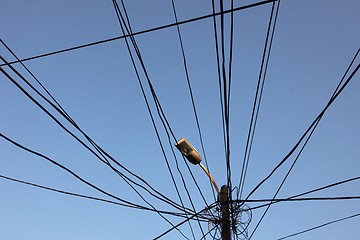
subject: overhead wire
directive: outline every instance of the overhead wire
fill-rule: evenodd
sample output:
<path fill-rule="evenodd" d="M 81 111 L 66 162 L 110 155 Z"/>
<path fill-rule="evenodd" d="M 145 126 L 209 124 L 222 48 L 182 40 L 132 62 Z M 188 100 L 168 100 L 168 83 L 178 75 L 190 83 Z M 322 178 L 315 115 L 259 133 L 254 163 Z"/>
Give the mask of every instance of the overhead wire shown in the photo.
<path fill-rule="evenodd" d="M 225 126 L 224 106 L 223 97 L 223 93 L 222 88 L 223 90 L 223 84 L 221 80 L 222 79 L 221 70 L 220 50 L 219 44 L 219 40 L 217 23 L 216 14 L 215 16 L 216 9 L 215 4 L 215 0 L 212 0 L 213 23 L 214 34 L 215 50 L 216 56 L 217 70 L 217 74 L 219 89 L 219 94 L 221 113 L 222 124 L 223 134 L 223 139 L 224 147 L 226 150 L 226 145 Z M 222 14 L 224 13 L 220 11 L 221 15 Z"/>
<path fill-rule="evenodd" d="M 81 177 L 73 171 L 61 164 L 47 156 L 29 148 L 28 148 L 21 144 L 8 137 L 2 133 L 0 133 L 0 137 L 19 148 L 34 155 L 44 159 L 56 166 L 64 170 L 77 179 L 83 183 L 100 192 L 110 197 L 126 204 L 137 206 L 137 205 L 133 203 L 118 197 L 100 188 L 86 180 Z"/>
<path fill-rule="evenodd" d="M 262 199 L 258 199 L 248 200 L 245 202 L 271 202 L 267 204 L 266 203 L 267 206 L 272 204 L 273 201 L 273 203 L 284 202 L 292 202 L 311 201 L 322 201 L 341 200 L 360 200 L 360 196 L 335 196 L 337 197 L 331 196 L 333 197 L 313 197 L 301 198 L 297 197 L 285 198 L 278 198 Z M 264 205 L 260 206 L 262 207 L 266 205 Z M 256 208 L 252 208 L 250 209 L 254 209 Z M 260 207 L 255 207 L 258 208 Z"/>
<path fill-rule="evenodd" d="M 207 231 L 200 239 L 201 240 L 206 239 L 207 234 L 208 235 L 211 235 L 211 232 L 219 226 L 215 225 Z"/>
<path fill-rule="evenodd" d="M 230 154 L 230 126 L 229 113 L 229 109 L 228 102 L 229 104 L 228 93 L 228 81 L 226 69 L 226 65 L 225 42 L 225 29 L 224 8 L 224 4 L 223 0 L 220 0 L 219 5 L 220 3 L 220 12 L 223 14 L 220 14 L 220 24 L 221 54 L 221 69 L 222 85 L 222 89 L 223 95 L 222 93 L 223 100 L 224 110 L 223 108 L 224 113 L 223 114 L 224 118 L 223 120 L 224 122 L 223 127 L 224 125 L 225 153 L 225 159 L 227 182 L 227 186 L 231 189 L 231 177 Z"/>
<path fill-rule="evenodd" d="M 126 37 L 130 37 L 130 35 L 123 35 L 119 36 L 88 43 L 72 47 L 54 51 L 21 59 L 20 61 L 24 62 L 53 55 L 80 49 L 85 48 L 92 46 L 110 42 L 122 39 Z M 209 18 L 220 15 L 222 13 L 217 12 L 185 20 L 175 23 L 168 24 L 140 31 L 133 33 L 132 36 L 139 35 L 168 28 L 173 27 L 177 25 L 181 25 Z M 247 9 L 267 4 L 278 0 L 265 0 L 267 1 L 262 1 L 255 3 L 242 6 L 235 8 L 232 11 L 238 11 Z M 17 60 L 8 63 L 13 64 L 20 62 Z M 232 10 L 227 10 L 223 13 L 228 14 Z M 5 66 L 5 64 L 0 64 L 0 66 Z"/>
<path fill-rule="evenodd" d="M 216 59 L 217 67 L 217 73 L 219 89 L 219 93 L 221 113 L 222 124 L 223 134 L 223 139 L 225 154 L 226 178 L 226 185 L 228 189 L 232 189 L 231 176 L 230 151 L 230 94 L 232 74 L 233 45 L 234 29 L 234 14 L 233 16 L 234 3 L 232 0 L 230 9 L 231 13 L 230 18 L 229 57 L 228 63 L 226 63 L 225 45 L 225 18 L 224 1 L 220 0 L 219 3 L 220 12 L 219 21 L 220 29 L 218 30 L 217 20 L 215 14 L 216 9 L 214 0 L 212 0 L 213 24 L 215 44 Z M 228 199 L 232 202 L 232 196 L 231 191 L 228 191 Z M 231 209 L 230 214 L 233 219 L 233 209 Z M 220 35 L 221 36 L 217 35 L 219 30 Z"/>
<path fill-rule="evenodd" d="M 133 204 L 127 204 L 106 199 L 77 193 L 67 191 L 54 188 L 22 180 L 17 179 L 3 175 L 0 175 L 0 178 L 8 180 L 14 182 L 19 183 L 30 186 L 46 190 L 63 194 L 91 200 L 107 203 L 124 207 L 155 212 L 152 208 L 150 208 L 140 205 L 132 203 Z M 178 217 L 186 217 L 186 214 L 176 213 L 178 212 L 172 212 L 161 210 L 156 210 L 164 214 L 166 214 Z"/>
<path fill-rule="evenodd" d="M 204 160 L 206 168 L 210 171 L 210 168 L 208 163 L 204 145 L 199 119 L 197 111 L 194 97 L 192 88 L 189 74 L 184 46 L 182 35 L 181 33 L 179 24 L 176 25 L 176 26 L 178 38 L 182 55 L 183 64 L 186 78 L 187 84 L 189 91 L 192 107 L 195 119 L 199 137 L 200 142 Z M 177 15 L 176 7 L 175 4 L 174 0 L 170 0 L 172 1 L 172 5 L 175 21 L 177 24 L 179 21 Z M 216 201 L 216 197 L 214 189 L 213 189 L 211 181 L 209 180 L 210 187 L 212 191 L 214 199 Z"/>
<path fill-rule="evenodd" d="M 326 185 L 326 186 L 321 187 L 311 190 L 295 195 L 292 196 L 285 199 L 283 200 L 285 201 L 289 200 L 290 201 L 293 199 L 299 199 L 299 197 L 300 197 L 324 190 L 330 188 L 341 185 L 347 183 L 355 181 L 360 180 L 360 176 L 356 177 L 355 177 L 341 181 Z M 252 210 L 265 207 L 269 205 L 270 204 L 275 204 L 282 201 L 277 200 L 279 199 L 274 199 L 274 201 L 272 202 L 268 199 L 271 202 L 269 203 L 253 207 L 250 209 Z M 245 203 L 256 202 L 259 200 L 246 199 L 248 200 L 243 200 L 239 199 L 241 200 L 237 200 L 237 202 L 243 202 Z"/>
<path fill-rule="evenodd" d="M 280 185 L 276 191 L 273 197 L 274 200 L 280 191 L 287 178 L 295 165 L 299 157 L 303 151 L 308 142 L 315 130 L 320 120 L 320 118 L 317 123 L 314 126 L 308 137 L 304 143 L 296 157 L 291 166 L 287 172 Z M 258 228 L 262 221 L 272 204 L 272 202 L 270 202 L 270 203 L 265 210 L 260 219 L 256 225 L 251 235 L 250 236 L 250 240 L 251 238 Z"/>
<path fill-rule="evenodd" d="M 229 95 L 230 89 L 227 75 L 228 73 L 231 79 L 231 75 L 232 53 L 230 53 L 229 67 L 227 74 L 226 65 L 225 42 L 225 30 L 224 23 L 225 25 L 224 15 L 226 11 L 224 8 L 224 4 L 223 0 L 219 2 L 220 12 L 220 30 L 218 30 L 216 15 L 214 14 L 216 10 L 215 2 L 216 1 L 212 0 L 213 23 L 215 44 L 215 48 L 217 68 L 217 73 L 219 89 L 219 93 L 220 103 L 222 122 L 223 134 L 223 138 L 225 153 L 225 163 L 226 169 L 227 185 L 231 187 L 231 178 L 230 155 L 230 132 L 229 107 L 230 100 Z M 230 52 L 234 51 L 233 50 L 232 46 L 233 30 L 233 17 L 231 17 L 230 42 Z M 220 36 L 218 35 L 218 31 L 220 31 Z M 233 2 L 231 8 L 233 10 Z"/>
<path fill-rule="evenodd" d="M 75 121 L 70 117 L 70 116 L 60 104 L 48 90 L 40 81 L 30 70 L 18 57 L 6 43 L 0 37 L 0 41 L 3 45 L 12 55 L 12 56 L 16 58 L 16 59 L 22 66 L 32 77 L 41 87 L 52 100 L 57 106 L 66 116 L 69 121 L 76 125 Z M 35 91 L 36 91 L 35 88 L 31 88 Z M 40 93 L 38 92 L 37 92 L 38 94 Z"/>
<path fill-rule="evenodd" d="M 59 163 L 48 157 L 40 153 L 30 149 L 18 143 L 4 135 L 4 134 L 0 133 L 0 137 L 4 138 L 4 139 L 18 147 L 24 150 L 42 158 L 57 166 L 62 169 L 66 171 L 79 180 L 94 189 L 108 196 L 117 200 L 125 203 L 126 204 L 131 204 L 135 206 L 137 205 L 130 202 L 116 196 L 100 188 L 86 180 L 82 178 L 73 171 Z M 154 206 L 147 201 L 140 195 L 140 196 L 153 210 L 155 212 L 158 214 L 166 221 L 172 226 L 174 227 L 174 224 L 169 220 L 165 217 L 164 217 L 162 212 L 158 211 Z M 184 238 L 188 239 L 182 232 L 181 230 L 176 228 L 182 235 Z"/>
<path fill-rule="evenodd" d="M 224 95 L 229 96 L 227 97 L 223 97 L 228 100 L 227 101 L 228 108 L 229 108 L 230 102 L 230 78 L 230 70 L 229 73 L 228 80 L 229 78 L 228 86 L 228 90 Z M 230 172 L 230 174 L 228 172 L 228 185 L 231 180 L 231 176 L 229 178 L 229 174 L 230 176 L 231 174 L 230 167 L 230 160 L 229 163 L 227 161 L 227 171 Z M 314 126 L 308 136 L 311 136 L 312 133 L 316 127 L 320 120 L 322 116 L 316 120 L 318 121 L 312 126 Z M 156 104 L 160 103 L 155 94 L 154 98 L 156 99 L 154 100 L 158 109 L 159 105 Z M 128 34 L 129 37 L 132 36 L 136 35 L 136 33 L 132 33 Z M 161 114 L 164 115 L 163 111 L 160 106 L 160 109 L 157 110 L 163 113 Z M 251 140 L 249 146 L 250 152 L 251 150 L 251 148 L 252 140 Z M 249 153 L 246 158 L 248 164 L 248 156 L 250 156 L 250 153 Z M 180 25 L 178 22 L 177 24 L 173 25 L 178 27 Z M 255 119 L 258 119 L 257 118 L 257 116 L 258 110 L 257 110 Z M 228 118 L 230 117 L 228 115 L 226 118 L 226 113 L 225 115 L 225 119 Z M 17 62 L 21 62 L 21 60 L 17 59 Z M 255 121 L 254 128 L 255 129 L 256 124 L 256 120 Z M 252 131 L 252 135 L 251 139 L 254 139 L 253 138 L 253 133 Z M 224 85 L 226 84 L 226 81 L 223 81 Z M 260 185 L 257 186 L 261 187 L 259 186 L 264 182 L 260 182 Z M 244 185 L 242 183 L 241 187 L 243 188 Z M 247 198 L 253 193 L 252 191 Z M 338 95 L 334 93 L 334 97 Z M 169 125 L 166 118 L 165 119 L 165 120 L 167 123 Z M 304 144 L 303 147 L 306 145 L 307 141 L 306 140 L 305 145 Z M 245 177 L 246 175 L 246 169 L 244 175 Z M 246 201 L 250 201 L 249 199 L 245 199 Z M 274 1 L 267 1 L 269 2 L 273 2 L 274 4 Z M 261 93 L 259 98 L 260 100 L 261 98 Z M 226 105 L 224 111 L 226 112 Z M 260 106 L 261 105 L 257 105 L 257 108 Z M 254 187 L 256 188 L 255 190 L 257 190 L 258 187 Z M 274 202 L 275 201 L 277 200 L 273 198 Z M 229 11 L 232 13 L 235 11 Z M 219 15 L 221 15 L 221 12 L 219 12 Z M 11 64 L 15 62 L 13 62 L 8 63 Z M 172 134 L 174 138 L 174 134 L 172 132 Z M 358 66 L 356 70 L 357 71 L 359 66 Z M 151 89 L 152 92 L 155 90 Z M 195 110 L 195 106 L 192 107 L 194 107 L 194 111 Z M 300 154 L 301 152 L 303 150 L 300 150 Z M 325 111 L 322 113 L 325 113 L 326 109 Z M 245 182 L 245 178 L 244 176 L 244 180 Z M 162 119 L 161 115 L 160 118 Z M 296 199 L 292 200 L 295 201 Z M 262 92 L 262 91 L 263 90 L 259 91 Z M 69 118 L 71 117 L 69 116 L 68 116 Z M 166 130 L 168 129 L 166 128 L 165 128 Z M 285 161 L 287 159 L 286 157 Z M 355 74 L 354 71 L 353 73 Z M 227 113 L 229 112 L 228 110 Z M 199 123 L 198 126 L 199 128 Z M 228 148 L 230 149 L 229 146 Z M 109 161 L 108 163 L 110 164 Z M 275 170 L 278 168 L 274 169 Z M 194 105 L 194 101 L 193 104 Z M 252 190 L 254 191 L 254 189 Z M 161 212 L 160 210 L 159 212 Z M 282 239 L 284 239 L 283 237 Z M 25 60 L 26 62 L 26 59 Z M 266 64 L 267 66 L 267 63 Z M 230 65 L 229 66 L 230 68 Z M 265 68 L 266 70 L 266 67 Z M 263 84 L 262 85 L 263 87 Z M 262 87 L 261 88 L 262 90 Z M 196 118 L 197 120 L 197 117 Z M 247 164 L 246 165 L 247 167 Z M 169 168 L 169 165 L 168 166 Z"/>
<path fill-rule="evenodd" d="M 257 85 L 256 90 L 249 127 L 245 148 L 239 184 L 238 187 L 239 191 L 237 194 L 237 198 L 241 198 L 243 190 L 245 183 L 246 175 L 248 167 L 256 128 L 262 97 L 265 82 L 266 78 L 267 69 L 271 51 L 274 34 L 277 20 L 280 3 L 280 0 L 274 3 L 273 1 L 267 31 L 266 38 L 263 50 L 261 65 L 259 72 Z M 274 8 L 276 4 L 276 9 Z"/>
<path fill-rule="evenodd" d="M 104 161 L 109 165 L 111 164 L 110 163 L 99 149 L 100 149 L 94 141 L 85 134 L 70 116 L 66 112 L 50 93 L 41 83 L 27 67 L 20 61 L 22 65 L 27 71 L 38 83 L 46 92 L 53 100 L 56 103 L 57 107 L 55 106 L 44 96 L 35 88 L 24 78 L 11 66 L 9 66 L 17 75 L 21 77 L 22 80 L 29 86 L 39 95 L 50 104 L 63 116 L 75 127 L 82 133 L 85 137 L 95 148 L 98 152 L 103 158 L 103 163 Z M 2 43 L 12 54 L 18 61 L 19 59 L 11 49 L 0 39 Z M 120 174 L 117 170 L 112 168 L 113 170 L 119 174 Z"/>
<path fill-rule="evenodd" d="M 258 188 L 262 185 L 280 168 L 296 150 L 303 140 L 308 134 L 321 116 L 325 113 L 332 104 L 349 83 L 360 68 L 360 64 L 358 64 L 344 83 L 338 90 L 336 93 L 329 101 L 323 109 L 303 134 L 294 146 L 288 153 L 273 169 L 270 173 L 253 188 L 245 199 L 248 199 L 254 192 L 258 190 Z"/>
<path fill-rule="evenodd" d="M 312 231 L 329 225 L 343 221 L 353 218 L 358 217 L 360 216 L 360 213 L 356 213 L 358 214 L 355 214 L 345 217 L 331 221 L 328 222 L 320 225 L 314 226 L 316 227 L 309 228 L 305 230 L 295 233 L 288 235 L 284 237 L 279 238 L 276 240 L 281 240 L 296 236 Z"/>
<path fill-rule="evenodd" d="M 154 240 L 160 239 L 162 237 L 169 233 L 175 229 L 177 228 L 175 227 L 180 227 L 182 225 L 186 223 L 186 222 L 191 220 L 197 216 L 198 216 L 206 211 L 208 211 L 217 206 L 216 202 L 210 205 L 210 206 L 203 209 L 202 210 L 195 213 L 188 217 L 184 220 L 175 225 L 174 227 L 170 228 L 153 239 Z"/>
<path fill-rule="evenodd" d="M 228 164 L 228 173 L 229 171 L 228 177 L 227 184 L 230 190 L 232 189 L 231 176 L 230 154 L 230 104 L 231 88 L 232 76 L 233 54 L 234 30 L 234 13 L 235 12 L 231 11 L 230 16 L 230 31 L 229 50 L 229 54 L 228 75 L 228 79 L 227 100 L 227 109 L 228 107 L 227 116 L 227 137 L 228 141 L 227 158 L 229 163 Z M 236 222 L 235 218 L 236 218 L 233 206 L 231 203 L 230 208 L 230 213 L 232 220 L 232 222 Z M 231 4 L 230 9 L 234 9 L 234 0 L 231 0 Z M 232 195 L 232 191 L 230 191 L 229 198 L 230 201 L 234 200 L 233 199 Z"/>
<path fill-rule="evenodd" d="M 168 121 L 161 106 L 159 101 L 146 70 L 145 65 L 142 59 L 139 48 L 138 47 L 135 40 L 131 35 L 130 38 L 135 49 L 137 55 L 140 62 L 145 75 L 154 100 L 156 104 L 155 104 L 158 114 L 158 115 L 161 120 L 163 124 L 166 123 L 166 127 L 164 124 L 164 128 L 167 132 L 169 128 L 169 130 L 175 141 L 177 139 L 172 131 Z M 207 205 L 206 200 L 203 195 L 201 188 L 198 185 L 193 175 L 191 170 L 188 165 L 184 158 L 184 161 L 193 180 L 198 190 L 206 205 Z M 129 26 L 128 29 L 125 23 L 124 19 L 119 13 L 119 16 L 124 24 L 124 28 L 122 29 L 125 29 L 131 33 L 131 29 L 130 24 L 125 8 L 123 4 L 123 1 L 121 1 L 124 9 L 126 19 Z M 190 203 L 191 203 L 193 208 L 194 208 L 194 206 L 192 202 L 190 195 L 189 197 Z M 199 219 L 196 220 L 199 222 L 199 226 L 202 232 L 203 232 L 202 228 L 200 224 Z"/>
<path fill-rule="evenodd" d="M 118 6 L 116 6 L 118 14 L 118 20 L 122 22 L 122 28 L 123 34 L 125 34 L 124 30 L 126 30 L 128 34 L 132 43 L 139 61 L 142 67 L 144 73 L 147 80 L 148 85 L 151 91 L 152 95 L 158 114 L 158 115 L 162 122 L 165 130 L 167 133 L 168 129 L 175 141 L 177 139 L 176 138 L 173 132 L 162 108 L 159 101 L 149 77 L 144 63 L 142 59 L 140 51 L 136 42 L 134 38 L 131 33 L 132 33 L 130 22 L 127 14 L 126 11 L 123 1 L 121 1 L 123 8 L 125 14 L 125 18 L 122 16 L 120 9 L 116 2 L 117 1 L 112 1 Z M 200 187 L 198 185 L 188 164 L 184 158 L 184 161 L 191 176 L 200 194 L 206 205 L 208 205 Z M 192 203 L 191 197 L 189 196 L 190 201 L 194 209 L 194 205 Z M 128 48 L 130 55 L 131 53 L 130 48 Z M 133 63 L 134 67 L 136 67 L 134 60 Z M 138 81 L 140 81 L 141 82 L 140 78 L 138 76 Z M 126 17 L 127 25 L 125 23 L 125 19 Z M 158 140 L 161 141 L 160 137 L 158 137 Z M 201 225 L 199 225 L 201 230 L 202 229 Z"/>
<path fill-rule="evenodd" d="M 125 17 L 124 17 L 116 1 L 117 0 L 113 0 L 114 4 L 116 4 L 117 6 L 119 23 L 122 22 L 123 26 L 122 30 L 123 34 L 127 33 L 128 34 L 135 52 L 138 60 L 141 66 L 142 71 L 145 76 L 147 84 L 150 90 L 151 94 L 152 97 L 157 110 L 158 116 L 163 119 L 175 142 L 177 141 L 177 139 L 171 128 L 158 98 L 156 92 L 152 83 L 146 67 L 141 54 L 140 50 L 136 41 L 135 38 L 132 33 L 133 33 L 128 15 L 124 4 L 123 0 L 120 1 L 122 5 Z M 128 48 L 128 51 L 130 51 L 130 48 Z"/>
<path fill-rule="evenodd" d="M 200 142 L 203 155 L 205 162 L 206 167 L 210 172 L 210 168 L 207 159 L 203 141 L 199 120 L 196 108 L 195 101 L 191 84 L 190 79 L 187 63 L 183 40 L 179 25 L 176 25 L 177 31 L 182 57 L 185 74 L 190 96 L 193 111 L 195 119 L 199 137 Z M 175 21 L 176 23 L 179 22 L 177 15 L 176 7 L 175 4 L 174 0 L 172 0 L 172 7 L 174 15 Z M 217 198 L 215 194 L 214 188 L 212 187 L 212 183 L 210 179 L 209 181 L 210 187 L 212 191 L 215 202 Z M 206 205 L 208 206 L 208 205 L 200 190 L 200 193 Z M 190 172 L 191 175 L 194 180 L 195 184 L 196 182 L 192 173 Z M 204 237 L 206 234 L 202 231 Z M 189 199 L 191 199 L 189 194 L 188 193 Z M 196 184 L 199 189 L 200 189 L 198 185 Z M 188 168 L 189 170 L 189 166 L 187 166 Z M 181 174 L 180 170 L 179 173 Z M 185 158 L 184 161 L 186 161 Z"/>
<path fill-rule="evenodd" d="M 29 86 L 44 99 L 56 110 L 66 119 L 77 129 L 93 144 L 95 144 L 96 151 L 101 151 L 101 156 L 105 156 L 112 160 L 115 164 L 119 166 L 127 172 L 138 179 L 149 187 L 153 191 L 160 196 L 156 195 L 145 187 L 131 179 L 127 176 L 122 173 L 111 165 L 108 160 L 102 158 L 92 149 L 88 146 L 79 138 L 67 128 L 52 114 L 23 88 L 22 86 L 1 67 L 0 66 L 0 71 L 21 91 L 34 103 L 42 110 L 60 126 L 64 130 L 95 156 L 105 164 L 109 166 L 113 170 L 133 189 L 139 194 L 129 182 L 130 182 L 141 188 L 147 192 L 152 196 L 178 209 L 182 207 L 179 206 L 174 202 L 159 192 L 155 189 L 143 179 L 129 170 L 121 164 L 99 146 L 89 137 L 72 121 L 67 118 L 62 111 L 44 96 L 29 83 L 13 66 L 9 65 L 7 61 L 0 55 L 0 59 L 5 62 L 12 71 L 13 71 Z"/>
<path fill-rule="evenodd" d="M 173 154 L 173 156 L 175 160 L 176 168 L 179 174 L 185 190 L 189 201 L 191 205 L 194 212 L 196 212 L 194 202 L 193 204 L 192 196 L 191 196 L 187 186 L 183 175 L 180 169 L 178 161 L 176 155 L 174 151 L 174 146 L 171 142 L 170 136 L 168 131 L 166 127 L 164 126 L 166 134 L 167 134 L 169 145 Z M 184 157 L 183 155 L 182 157 L 183 161 L 187 168 L 190 174 L 192 179 L 196 186 L 206 206 L 208 206 L 208 204 L 191 170 L 188 163 Z M 198 221 L 199 226 L 202 232 L 203 232 L 202 228 L 199 220 L 197 215 L 196 218 Z M 160 118 L 163 123 L 164 125 L 164 120 L 161 118 Z M 190 221 L 189 224 L 191 227 Z"/>
<path fill-rule="evenodd" d="M 276 192 L 273 197 L 275 199 L 277 195 L 280 191 L 286 180 L 294 167 L 300 156 L 307 144 L 313 134 L 319 123 L 324 115 L 325 112 L 322 112 L 322 114 L 320 114 L 307 137 L 297 155 L 293 162 L 282 181 Z M 339 82 L 332 95 L 329 101 L 330 102 L 332 98 L 334 98 L 342 83 L 343 83 L 346 76 L 348 72 L 355 60 L 358 54 L 360 49 L 359 49 L 353 58 L 351 62 L 347 68 L 343 76 Z M 253 236 L 269 209 L 271 205 L 272 204 L 268 205 L 257 224 L 252 233 L 249 239 Z"/>
<path fill-rule="evenodd" d="M 126 45 L 138 80 L 149 114 L 162 152 L 166 163 L 167 169 L 169 172 L 174 186 L 183 208 L 185 211 L 185 207 L 182 199 L 180 195 L 179 190 L 176 183 L 169 163 L 164 148 L 163 144 L 161 139 L 150 107 L 149 102 L 145 93 L 145 89 L 144 88 L 132 53 L 127 38 L 125 38 Z M 125 29 L 128 33 L 132 32 L 129 18 L 128 17 L 124 3 L 121 1 L 123 9 L 125 13 L 125 19 L 118 4 L 116 0 L 112 1 L 122 33 L 125 35 Z M 140 61 L 143 71 L 147 79 L 149 87 L 153 90 L 152 85 L 148 76 L 147 71 L 141 57 L 140 51 L 137 46 L 136 42 L 134 38 L 130 36 L 130 39 L 135 50 L 139 61 Z M 157 109 L 158 107 L 158 103 L 157 105 L 156 100 L 154 97 L 155 93 L 156 92 L 152 91 L 152 95 L 154 99 Z M 163 216 L 159 214 L 160 216 L 173 226 L 175 226 Z M 180 233 L 182 235 L 187 238 L 181 230 L 177 229 Z M 193 233 L 192 229 L 191 227 L 192 235 Z M 126 17 L 126 22 L 125 20 Z"/>

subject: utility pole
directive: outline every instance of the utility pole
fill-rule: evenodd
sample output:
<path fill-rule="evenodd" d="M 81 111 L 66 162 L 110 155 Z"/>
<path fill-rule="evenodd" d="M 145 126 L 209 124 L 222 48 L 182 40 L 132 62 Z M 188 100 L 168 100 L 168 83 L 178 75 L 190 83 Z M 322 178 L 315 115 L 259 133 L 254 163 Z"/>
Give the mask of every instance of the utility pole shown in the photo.
<path fill-rule="evenodd" d="M 221 232 L 222 240 L 231 240 L 230 225 L 230 219 L 229 200 L 229 195 L 228 187 L 227 185 L 223 185 L 221 188 L 219 195 L 220 206 L 221 210 Z"/>
<path fill-rule="evenodd" d="M 221 232 L 222 240 L 231 240 L 230 223 L 229 195 L 229 188 L 226 184 L 222 186 L 220 192 L 217 185 L 208 170 L 201 164 L 202 158 L 198 152 L 185 138 L 181 138 L 175 145 L 185 158 L 191 163 L 195 165 L 199 165 L 204 171 L 211 181 L 218 194 L 218 200 L 220 204 L 221 216 Z"/>

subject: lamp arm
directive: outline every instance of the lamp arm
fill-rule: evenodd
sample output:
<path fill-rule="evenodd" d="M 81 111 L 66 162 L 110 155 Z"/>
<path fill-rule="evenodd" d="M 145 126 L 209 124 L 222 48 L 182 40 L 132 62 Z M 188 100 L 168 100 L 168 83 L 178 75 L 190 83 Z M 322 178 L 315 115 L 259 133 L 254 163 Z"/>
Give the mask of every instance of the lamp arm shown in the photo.
<path fill-rule="evenodd" d="M 199 164 L 200 166 L 209 178 L 211 181 L 218 194 L 220 193 L 219 189 L 216 183 L 213 178 L 209 172 L 206 168 L 207 167 L 203 166 L 200 162 Z"/>

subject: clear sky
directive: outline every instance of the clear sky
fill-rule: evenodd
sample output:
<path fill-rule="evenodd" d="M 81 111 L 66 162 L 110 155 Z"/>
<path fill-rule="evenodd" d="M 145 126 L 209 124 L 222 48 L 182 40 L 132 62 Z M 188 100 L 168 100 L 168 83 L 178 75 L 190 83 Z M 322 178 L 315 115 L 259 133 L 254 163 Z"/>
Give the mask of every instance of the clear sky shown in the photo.
<path fill-rule="evenodd" d="M 118 201 L 90 187 L 60 167 L 7 141 L 4 136 L 55 161 L 101 189 L 131 203 L 159 210 L 182 213 L 182 211 L 159 199 L 159 193 L 193 211 L 199 211 L 216 202 L 211 185 L 199 166 L 187 165 L 177 150 L 171 151 L 176 139 L 186 137 L 206 160 L 210 171 L 219 186 L 227 184 L 227 171 L 213 18 L 209 17 L 179 25 L 189 79 L 193 95 L 205 153 L 203 151 L 190 96 L 177 28 L 173 26 L 136 35 L 135 39 L 151 84 L 175 139 L 170 132 L 170 142 L 157 111 L 145 74 L 130 42 L 131 50 L 163 148 L 161 148 L 124 39 L 120 39 L 34 59 L 23 62 L 60 104 L 82 130 L 129 172 L 111 162 L 112 166 L 134 182 L 128 184 L 115 172 L 65 131 L 11 82 L 4 74 L 0 73 L 0 176 L 0 238 L 9 240 L 26 239 L 42 240 L 49 239 L 152 239 L 159 235 L 185 218 L 176 216 L 156 213 L 63 194 L 27 185 L 4 178 L 3 176 L 65 191 L 114 201 Z M 241 198 L 245 198 L 285 157 L 327 104 L 360 45 L 360 0 L 282 0 L 280 4 L 259 111 Z M 21 59 L 108 39 L 123 35 L 112 1 L 2 0 L 0 7 L 0 38 Z M 276 198 L 286 198 L 335 183 L 360 176 L 359 128 L 360 116 L 360 73 L 357 72 L 327 110 Z M 237 198 L 251 116 L 271 11 L 272 2 L 234 12 L 233 19 L 232 75 L 230 89 L 230 166 L 233 199 Z M 272 205 L 251 239 L 256 240 L 273 240 L 336 220 L 360 213 L 359 200 L 304 200 L 293 202 L 283 202 Z M 174 23 L 175 19 L 171 0 L 134 0 L 124 1 L 133 33 Z M 293 239 L 358 239 L 359 216 L 293 237 Z M 300 149 L 301 144 L 282 166 L 251 195 L 250 199 L 272 199 Z M 178 22 L 212 14 L 211 1 L 175 0 Z M 80 132 L 0 61 L 1 67 L 50 113 L 90 148 L 94 149 Z M 207 222 L 198 223 L 195 218 L 160 239 L 200 239 L 208 230 Z M 310 198 L 326 197 L 359 196 L 360 181 L 354 181 L 303 196 Z M 226 72 L 229 73 L 231 18 L 229 13 L 224 16 L 224 49 Z M 39 91 L 47 97 L 46 93 L 20 64 L 11 65 Z M 247 232 L 252 234 L 265 208 L 252 210 L 252 219 Z M 10 62 L 16 59 L 1 43 L 0 55 Z M 234 7 L 261 2 L 235 0 Z M 218 38 L 221 38 L 221 20 L 216 17 Z M 224 1 L 225 10 L 230 8 L 230 1 Z M 140 184 L 155 196 L 138 187 L 134 183 Z M 360 63 L 358 56 L 350 72 Z M 249 208 L 261 204 L 249 202 Z M 148 185 L 129 173 L 141 177 Z M 173 175 L 173 182 L 166 160 Z M 206 235 L 205 239 L 212 239 L 211 235 Z M 219 2 L 215 1 L 219 12 Z"/>

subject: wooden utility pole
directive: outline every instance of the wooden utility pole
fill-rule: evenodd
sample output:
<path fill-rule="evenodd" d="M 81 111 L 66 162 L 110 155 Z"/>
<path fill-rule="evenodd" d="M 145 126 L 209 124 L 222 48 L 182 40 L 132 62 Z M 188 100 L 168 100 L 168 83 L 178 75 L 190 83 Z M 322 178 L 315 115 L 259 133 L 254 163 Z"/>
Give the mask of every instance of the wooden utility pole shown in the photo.
<path fill-rule="evenodd" d="M 221 188 L 219 195 L 219 198 L 221 210 L 221 232 L 222 240 L 231 240 L 230 225 L 230 219 L 229 200 L 229 195 L 228 187 L 227 185 L 223 185 Z"/>

